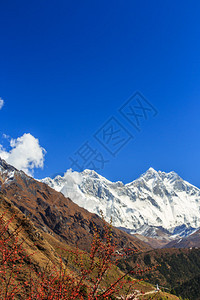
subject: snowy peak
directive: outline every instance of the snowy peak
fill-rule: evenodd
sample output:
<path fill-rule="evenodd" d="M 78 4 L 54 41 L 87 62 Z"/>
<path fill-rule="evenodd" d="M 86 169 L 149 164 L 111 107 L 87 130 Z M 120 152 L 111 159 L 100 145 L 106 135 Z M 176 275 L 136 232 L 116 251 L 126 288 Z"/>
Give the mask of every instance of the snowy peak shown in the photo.
<path fill-rule="evenodd" d="M 1 159 L 1 156 L 0 158 L 0 171 L 1 173 L 4 172 L 17 171 L 17 169 L 12 166 L 8 164 L 7 164 L 5 160 Z"/>
<path fill-rule="evenodd" d="M 14 176 L 17 171 L 18 173 L 17 169 L 10 165 L 6 163 L 6 161 L 0 158 L 0 187 L 2 183 L 8 183 L 14 179 Z"/>
<path fill-rule="evenodd" d="M 173 171 L 166 173 L 161 171 L 157 171 L 152 168 L 149 168 L 145 173 L 141 175 L 139 179 L 141 178 L 142 179 L 147 181 L 151 180 L 151 182 L 154 178 L 154 181 L 165 181 L 163 180 L 174 182 L 172 181 L 178 180 L 182 180 L 178 175 L 178 174 Z"/>
<path fill-rule="evenodd" d="M 125 185 L 120 181 L 112 182 L 92 170 L 85 170 L 80 173 L 69 170 L 62 176 L 58 175 L 54 179 L 48 178 L 41 180 L 52 188 L 68 197 L 75 203 L 91 212 L 99 214 L 101 210 L 108 221 L 112 218 L 113 225 L 122 228 L 131 233 L 139 233 L 146 236 L 163 238 L 170 237 L 174 238 L 187 236 L 200 228 L 200 190 L 196 187 L 185 181 L 177 174 L 174 172 L 167 173 L 150 168 L 137 179 Z M 24 172 L 17 170 L 0 158 L 0 189 L 2 185 L 8 185 L 15 181 L 19 177 L 31 181 L 30 177 L 26 176 Z"/>
<path fill-rule="evenodd" d="M 101 209 L 108 221 L 112 216 L 113 225 L 127 230 L 133 233 L 139 233 L 154 237 L 158 236 L 158 231 L 171 236 L 186 236 L 195 230 L 200 227 L 200 190 L 192 185 L 185 181 L 174 172 L 167 173 L 149 168 L 147 171 L 134 181 L 125 185 L 119 181 L 113 183 L 92 170 L 86 170 L 80 173 L 68 170 L 63 177 L 59 176 L 53 179 L 47 178 L 41 181 L 46 183 L 56 190 L 61 192 L 66 196 L 72 199 L 74 202 L 92 212 L 100 214 Z"/>
<path fill-rule="evenodd" d="M 158 174 L 158 173 L 154 168 L 150 167 L 145 173 L 141 175 L 142 177 L 149 176 L 157 176 Z"/>

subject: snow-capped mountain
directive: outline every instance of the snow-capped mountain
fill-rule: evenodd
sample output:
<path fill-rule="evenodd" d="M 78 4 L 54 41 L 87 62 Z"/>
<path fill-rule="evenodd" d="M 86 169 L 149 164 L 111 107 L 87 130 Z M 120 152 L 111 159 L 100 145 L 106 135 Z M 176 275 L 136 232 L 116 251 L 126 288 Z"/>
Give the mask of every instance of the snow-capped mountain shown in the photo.
<path fill-rule="evenodd" d="M 80 206 L 94 213 L 100 214 L 101 210 L 108 221 L 112 218 L 112 222 L 114 226 L 119 227 L 132 233 L 139 233 L 146 236 L 157 237 L 169 237 L 186 236 L 192 233 L 200 227 L 200 190 L 196 187 L 185 181 L 174 172 L 167 173 L 155 170 L 151 167 L 147 172 L 133 182 L 124 185 L 122 182 L 111 182 L 94 171 L 86 170 L 80 173 L 68 170 L 63 177 L 57 175 L 54 179 L 48 178 L 43 179 L 42 181 L 71 199 Z"/>
<path fill-rule="evenodd" d="M 23 173 L 22 171 L 18 171 L 15 167 L 12 166 L 7 164 L 5 161 L 0 158 L 0 186 L 1 188 L 1 183 L 7 184 L 14 179 L 14 175 L 16 172 L 21 173 L 19 172 Z"/>

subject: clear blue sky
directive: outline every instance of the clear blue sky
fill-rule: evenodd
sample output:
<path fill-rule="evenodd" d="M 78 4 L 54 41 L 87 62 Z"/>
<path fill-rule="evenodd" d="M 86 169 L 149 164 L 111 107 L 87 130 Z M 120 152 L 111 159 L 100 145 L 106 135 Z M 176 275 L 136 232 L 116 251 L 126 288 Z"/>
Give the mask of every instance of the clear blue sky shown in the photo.
<path fill-rule="evenodd" d="M 0 134 L 6 134 L 16 139 L 25 133 L 29 133 L 39 139 L 40 144 L 47 151 L 43 170 L 35 170 L 35 177 L 40 178 L 66 171 L 71 165 L 69 158 L 87 141 L 109 161 L 99 173 L 111 180 L 121 180 L 126 183 L 133 180 L 151 166 L 157 170 L 169 171 L 173 170 L 191 183 L 200 187 L 200 150 L 200 1 L 135 1 L 131 0 L 121 1 L 112 0 L 106 1 L 64 1 L 58 0 L 12 1 L 0 1 L 0 97 L 6 102 L 0 112 Z M 113 157 L 93 136 L 112 115 L 134 137 Z M 146 121 L 142 121 L 141 132 L 139 132 L 117 111 L 135 91 L 140 91 L 159 113 L 155 116 L 149 114 Z M 5 142 L 1 137 L 1 143 Z"/>

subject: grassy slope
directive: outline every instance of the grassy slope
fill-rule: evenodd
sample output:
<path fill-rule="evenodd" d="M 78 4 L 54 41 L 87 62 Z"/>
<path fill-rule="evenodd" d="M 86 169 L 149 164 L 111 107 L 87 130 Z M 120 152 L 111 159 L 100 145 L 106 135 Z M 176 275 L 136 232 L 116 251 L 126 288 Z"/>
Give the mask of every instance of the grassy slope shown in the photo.
<path fill-rule="evenodd" d="M 68 251 L 63 249 L 72 250 L 76 250 L 70 245 L 68 245 L 49 234 L 42 232 L 34 226 L 32 222 L 21 213 L 7 198 L 0 194 L 0 214 L 6 212 L 5 217 L 8 221 L 13 215 L 15 216 L 11 223 L 9 227 L 9 231 L 12 232 L 16 227 L 20 226 L 20 230 L 19 237 L 20 241 L 24 240 L 23 247 L 27 254 L 32 254 L 30 258 L 32 267 L 38 270 L 42 269 L 49 265 L 59 265 L 59 256 L 61 255 L 64 261 L 66 262 L 68 257 Z M 124 273 L 115 266 L 113 266 L 110 271 L 105 278 L 104 284 L 110 285 L 112 283 L 121 275 Z M 153 287 L 149 284 L 144 282 L 140 282 L 135 284 L 135 288 L 144 292 L 152 291 Z M 72 270 L 75 275 L 79 274 L 79 270 L 73 264 L 71 259 L 71 264 L 68 259 L 68 262 L 65 268 L 71 272 Z M 25 281 L 28 275 L 26 271 L 20 275 L 18 279 L 21 282 Z M 84 253 L 86 261 L 89 253 Z"/>
<path fill-rule="evenodd" d="M 141 300 L 151 300 L 149 299 L 156 300 L 175 300 L 180 299 L 177 296 L 168 294 L 169 293 L 163 292 L 160 291 L 160 292 L 150 295 L 146 295 L 141 297 Z"/>

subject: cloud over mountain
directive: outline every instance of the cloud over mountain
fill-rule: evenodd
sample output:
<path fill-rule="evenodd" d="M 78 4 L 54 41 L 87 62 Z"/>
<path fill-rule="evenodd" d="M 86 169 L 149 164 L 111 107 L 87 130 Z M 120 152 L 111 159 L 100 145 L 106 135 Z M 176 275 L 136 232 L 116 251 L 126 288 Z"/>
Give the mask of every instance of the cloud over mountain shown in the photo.
<path fill-rule="evenodd" d="M 30 175 L 33 175 L 35 167 L 36 168 L 43 168 L 44 163 L 44 159 L 46 152 L 46 150 L 40 146 L 39 141 L 38 139 L 33 136 L 29 133 L 25 133 L 23 136 L 19 137 L 16 139 L 11 139 L 10 141 L 10 145 L 11 149 L 9 151 L 5 150 L 1 144 L 0 147 L 0 157 L 5 160 L 7 161 L 7 163 L 11 164 L 18 169 L 19 169 L 25 172 Z"/>
<path fill-rule="evenodd" d="M 1 110 L 4 104 L 4 100 L 0 97 L 0 110 Z"/>

